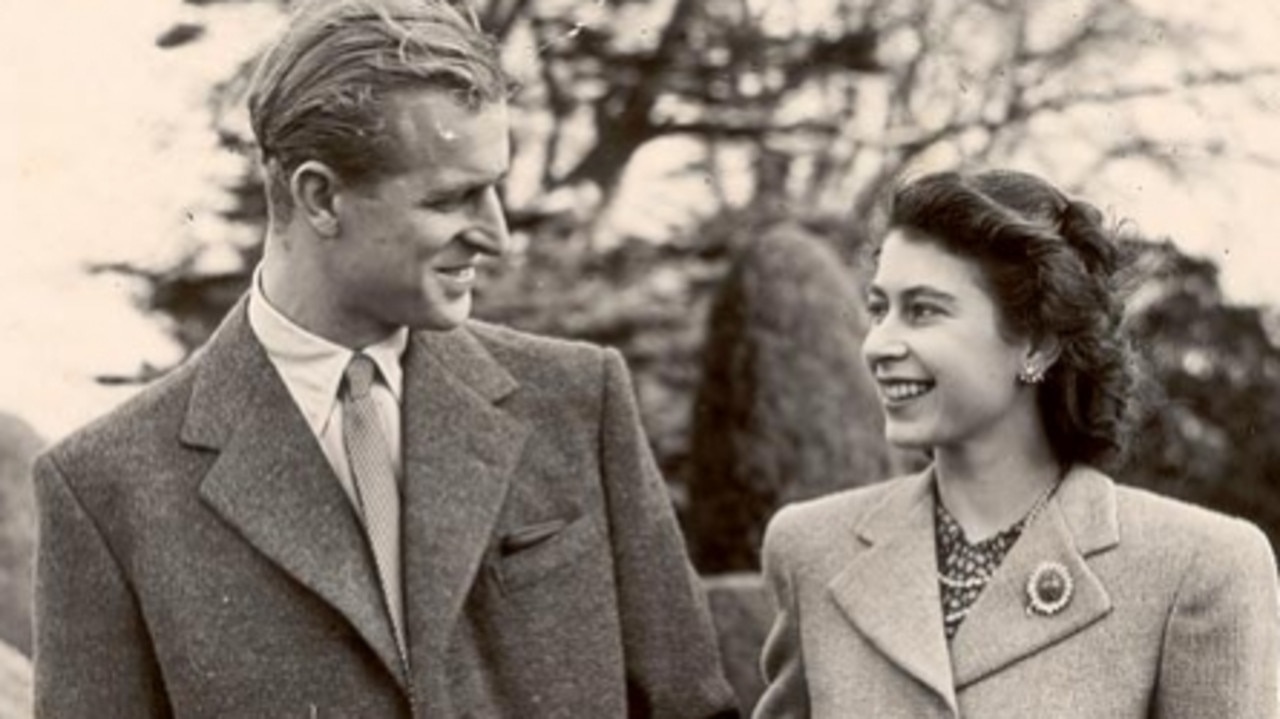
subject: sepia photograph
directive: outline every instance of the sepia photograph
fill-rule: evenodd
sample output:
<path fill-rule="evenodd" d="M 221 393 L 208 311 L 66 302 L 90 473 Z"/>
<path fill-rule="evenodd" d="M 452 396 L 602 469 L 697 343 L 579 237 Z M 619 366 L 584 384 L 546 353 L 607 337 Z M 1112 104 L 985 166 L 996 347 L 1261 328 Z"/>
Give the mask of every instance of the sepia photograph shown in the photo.
<path fill-rule="evenodd" d="M 1155 0 L 404 0 L 45 0 L 0 4 L 0 81 L 7 141 L 0 145 L 0 209 L 9 227 L 0 278 L 0 719 L 135 717 L 689 718 L 1280 718 L 1280 225 L 1280 3 L 1255 0 L 1183 7 Z"/>

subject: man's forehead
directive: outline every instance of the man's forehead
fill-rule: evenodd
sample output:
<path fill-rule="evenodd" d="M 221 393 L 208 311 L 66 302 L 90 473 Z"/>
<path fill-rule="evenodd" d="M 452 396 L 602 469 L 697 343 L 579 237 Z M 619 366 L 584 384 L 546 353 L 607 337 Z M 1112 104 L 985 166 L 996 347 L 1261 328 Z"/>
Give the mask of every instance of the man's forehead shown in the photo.
<path fill-rule="evenodd" d="M 418 136 L 433 136 L 442 140 L 455 140 L 473 127 L 500 128 L 504 130 L 509 118 L 507 103 L 503 100 L 474 103 L 454 92 L 437 89 L 422 89 L 397 92 L 389 96 L 385 105 L 388 122 L 398 131 L 412 133 Z"/>
<path fill-rule="evenodd" d="M 508 110 L 504 101 L 472 106 L 443 91 L 428 90 L 398 94 L 386 104 L 386 118 L 390 135 L 395 138 L 396 147 L 392 150 L 401 169 L 397 174 L 418 192 L 441 193 L 497 183 L 507 173 L 510 163 L 510 148 Z"/>

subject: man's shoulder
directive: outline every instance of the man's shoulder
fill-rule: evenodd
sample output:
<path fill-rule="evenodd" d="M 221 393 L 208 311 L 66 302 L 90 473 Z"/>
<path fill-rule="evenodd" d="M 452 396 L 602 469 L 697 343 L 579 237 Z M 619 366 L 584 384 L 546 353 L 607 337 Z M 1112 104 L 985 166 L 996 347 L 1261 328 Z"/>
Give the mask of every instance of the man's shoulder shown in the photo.
<path fill-rule="evenodd" d="M 185 415 L 198 361 L 193 357 L 100 417 L 75 430 L 48 448 L 44 454 L 64 462 L 92 461 L 96 462 L 114 455 L 155 450 L 157 442 L 177 441 Z"/>
<path fill-rule="evenodd" d="M 592 384 L 598 384 L 606 351 L 603 347 L 586 342 L 540 335 L 479 321 L 467 322 L 466 329 L 505 369 L 522 382 L 559 385 L 567 382 L 573 384 L 589 378 Z"/>
<path fill-rule="evenodd" d="M 554 362 L 588 361 L 599 362 L 599 355 L 603 348 L 597 345 L 582 341 L 532 333 L 473 319 L 466 324 L 466 330 L 492 352 L 506 356 L 519 356 L 524 358 Z"/>

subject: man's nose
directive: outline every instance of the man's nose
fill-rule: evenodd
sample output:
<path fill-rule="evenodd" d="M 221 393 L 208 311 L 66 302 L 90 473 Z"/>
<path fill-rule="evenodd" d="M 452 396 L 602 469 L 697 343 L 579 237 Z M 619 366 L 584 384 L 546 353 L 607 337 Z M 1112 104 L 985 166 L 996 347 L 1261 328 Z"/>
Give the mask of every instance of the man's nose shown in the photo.
<path fill-rule="evenodd" d="M 510 239 L 504 210 L 496 189 L 489 187 L 477 208 L 474 226 L 464 234 L 465 240 L 478 251 L 488 255 L 502 256 L 509 250 Z"/>

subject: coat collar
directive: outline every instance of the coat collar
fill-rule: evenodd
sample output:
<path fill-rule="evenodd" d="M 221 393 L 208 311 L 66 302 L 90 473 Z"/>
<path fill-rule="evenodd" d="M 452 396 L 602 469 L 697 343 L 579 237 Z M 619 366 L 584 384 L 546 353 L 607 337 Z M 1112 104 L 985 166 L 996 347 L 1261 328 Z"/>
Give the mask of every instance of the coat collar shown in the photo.
<path fill-rule="evenodd" d="M 516 389 L 517 383 L 468 331 L 461 329 L 446 333 L 414 333 L 405 358 L 405 401 L 402 409 L 405 478 L 404 523 L 404 559 L 407 625 L 411 657 L 416 673 L 430 667 L 442 672 L 448 641 L 488 548 L 516 466 L 531 428 L 501 407 L 500 401 Z"/>
<path fill-rule="evenodd" d="M 961 689 L 1041 649 L 1069 637 L 1107 615 L 1113 606 L 1105 586 L 1088 565 L 1088 557 L 1116 546 L 1119 541 L 1114 483 L 1103 474 L 1088 467 L 1076 467 L 1066 476 L 1055 497 L 1036 520 L 1027 526 L 954 636 L 951 651 L 957 689 Z M 1028 582 L 1038 567 L 1051 562 L 1065 567 L 1073 583 L 1073 594 L 1065 608 L 1053 616 L 1043 616 L 1029 611 Z"/>
<path fill-rule="evenodd" d="M 855 535 L 861 549 L 828 588 L 847 617 L 887 658 L 931 688 L 957 712 L 956 692 L 1024 657 L 1083 629 L 1107 614 L 1112 606 L 1106 589 L 1089 567 L 1086 559 L 1119 543 L 1114 483 L 1099 471 L 1079 465 L 1068 473 L 1060 489 L 1011 550 L 948 647 L 943 630 L 933 528 L 934 499 L 932 469 L 897 480 L 897 486 L 855 526 Z M 1061 613 L 1047 617 L 1027 613 L 1027 580 L 1042 562 L 1056 561 L 1067 568 L 1075 584 L 1072 600 Z"/>
<path fill-rule="evenodd" d="M 184 443 L 217 451 L 219 455 L 200 486 L 201 497 L 254 547 L 345 616 L 399 681 L 406 681 L 358 520 L 314 437 L 249 326 L 242 299 L 199 355 L 191 398 L 181 436 Z M 465 328 L 445 333 L 412 332 L 406 354 L 402 411 L 404 466 L 403 533 L 407 626 L 415 675 L 437 663 L 482 559 L 507 490 L 510 474 L 521 452 L 528 429 L 498 405 L 518 384 Z"/>
<path fill-rule="evenodd" d="M 956 706 L 954 684 L 943 627 L 936 567 L 933 525 L 932 473 L 927 472 L 899 479 L 880 504 L 855 527 L 856 556 L 828 587 L 835 601 L 850 620 L 874 646 L 890 660 L 941 696 L 954 711 Z"/>

